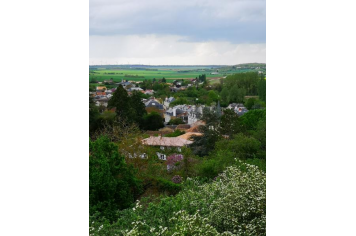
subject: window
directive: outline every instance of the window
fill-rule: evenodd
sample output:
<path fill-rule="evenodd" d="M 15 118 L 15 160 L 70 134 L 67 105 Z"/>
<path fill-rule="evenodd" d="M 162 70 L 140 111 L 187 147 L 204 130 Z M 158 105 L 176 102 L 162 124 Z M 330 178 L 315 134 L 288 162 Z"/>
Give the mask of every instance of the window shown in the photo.
<path fill-rule="evenodd" d="M 165 149 L 164 146 L 161 146 L 160 149 L 163 150 Z"/>

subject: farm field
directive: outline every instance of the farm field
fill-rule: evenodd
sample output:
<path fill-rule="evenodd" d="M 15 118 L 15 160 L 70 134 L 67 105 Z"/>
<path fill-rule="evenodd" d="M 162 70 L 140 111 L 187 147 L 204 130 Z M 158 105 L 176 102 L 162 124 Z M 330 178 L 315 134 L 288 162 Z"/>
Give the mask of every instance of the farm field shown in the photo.
<path fill-rule="evenodd" d="M 158 66 L 154 68 L 150 67 L 151 68 L 89 68 L 89 80 L 103 81 L 112 79 L 118 82 L 122 80 L 122 79 L 132 81 L 139 81 L 165 78 L 168 82 L 172 82 L 177 79 L 193 79 L 199 76 L 206 73 L 207 79 L 211 79 L 218 83 L 220 77 L 226 76 L 230 74 L 240 73 L 245 72 L 252 71 L 252 69 L 237 69 L 225 70 L 218 74 L 211 74 L 212 72 L 216 72 L 218 68 L 206 67 L 198 67 L 200 66 L 192 67 L 160 67 Z"/>

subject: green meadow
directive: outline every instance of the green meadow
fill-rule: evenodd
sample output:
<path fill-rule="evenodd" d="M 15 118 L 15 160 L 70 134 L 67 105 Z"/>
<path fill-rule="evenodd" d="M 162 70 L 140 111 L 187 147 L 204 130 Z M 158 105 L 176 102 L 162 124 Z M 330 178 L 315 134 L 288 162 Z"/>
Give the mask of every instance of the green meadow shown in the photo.
<path fill-rule="evenodd" d="M 251 71 L 251 69 L 237 69 L 225 70 L 218 74 L 211 74 L 212 72 L 216 72 L 217 69 L 205 68 L 205 69 L 192 67 L 194 68 L 186 68 L 174 69 L 170 68 L 148 69 L 139 69 L 135 68 L 131 69 L 113 69 L 97 68 L 89 70 L 89 80 L 103 81 L 112 79 L 115 81 L 119 82 L 124 79 L 124 80 L 135 81 L 152 80 L 155 78 L 156 80 L 164 78 L 169 82 L 172 82 L 177 79 L 193 79 L 199 76 L 199 75 L 206 74 L 207 78 L 215 80 L 214 82 L 217 82 L 219 78 L 232 74 L 244 72 Z"/>

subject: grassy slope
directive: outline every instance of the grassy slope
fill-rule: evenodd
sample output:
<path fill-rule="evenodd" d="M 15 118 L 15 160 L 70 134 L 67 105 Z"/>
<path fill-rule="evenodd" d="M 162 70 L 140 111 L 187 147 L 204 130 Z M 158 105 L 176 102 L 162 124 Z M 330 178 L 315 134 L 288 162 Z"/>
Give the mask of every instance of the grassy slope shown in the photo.
<path fill-rule="evenodd" d="M 175 79 L 191 79 L 197 77 L 202 74 L 206 74 L 208 78 L 223 76 L 223 74 L 213 75 L 209 74 L 214 70 L 204 70 L 206 71 L 198 70 L 190 70 L 187 72 L 179 72 L 175 70 L 164 69 L 156 70 L 158 71 L 127 69 L 122 70 L 95 70 L 94 73 L 90 73 L 89 79 L 95 79 L 101 81 L 112 79 L 116 81 L 120 81 L 124 79 L 135 81 L 142 81 L 146 79 L 154 79 L 152 78 L 161 79 L 164 77 L 167 79 L 167 82 L 171 82 Z M 234 70 L 224 71 L 224 74 L 229 75 L 227 74 L 239 73 L 249 71 L 248 69 L 244 70 Z M 125 75 L 130 75 L 139 76 L 138 78 L 132 77 L 125 77 Z M 115 73 L 113 74 L 104 74 L 106 73 Z"/>

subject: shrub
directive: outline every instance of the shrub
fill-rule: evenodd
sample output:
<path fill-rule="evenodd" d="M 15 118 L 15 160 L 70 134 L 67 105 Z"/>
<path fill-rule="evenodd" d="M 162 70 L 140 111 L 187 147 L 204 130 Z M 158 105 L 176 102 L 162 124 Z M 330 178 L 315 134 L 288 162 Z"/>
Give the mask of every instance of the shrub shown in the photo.
<path fill-rule="evenodd" d="M 185 132 L 185 131 L 176 130 L 173 132 L 165 135 L 165 137 L 175 137 L 179 136 L 186 133 Z"/>
<path fill-rule="evenodd" d="M 172 182 L 176 184 L 180 184 L 182 181 L 182 177 L 178 175 L 176 175 L 172 178 Z"/>
<path fill-rule="evenodd" d="M 156 184 L 159 190 L 163 192 L 167 192 L 169 195 L 173 195 L 178 193 L 181 189 L 181 187 L 180 185 L 162 178 L 157 178 L 156 180 Z"/>
<path fill-rule="evenodd" d="M 171 171 L 172 170 L 181 168 L 180 167 L 182 159 L 183 161 L 183 156 L 180 154 L 174 154 L 169 156 L 168 155 L 166 163 L 167 167 L 167 170 Z"/>
<path fill-rule="evenodd" d="M 265 235 L 266 213 L 266 174 L 255 166 L 243 163 L 239 161 L 236 166 L 228 167 L 215 181 L 208 183 L 202 183 L 195 179 L 188 179 L 184 182 L 182 191 L 175 196 L 162 198 L 158 204 L 151 203 L 144 209 L 138 202 L 133 209 L 124 210 L 119 212 L 120 217 L 116 223 L 111 225 L 107 225 L 96 222 L 91 224 L 92 232 L 97 232 L 101 226 L 100 232 L 94 235 L 204 235 Z"/>

